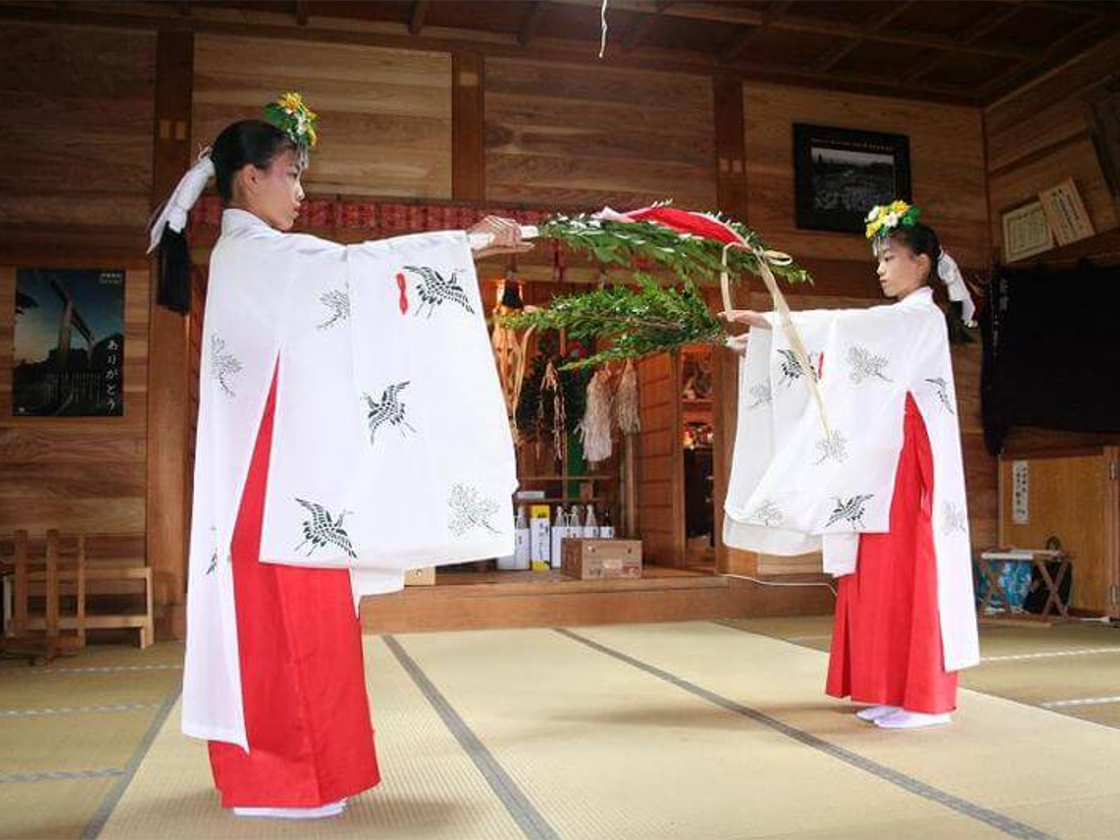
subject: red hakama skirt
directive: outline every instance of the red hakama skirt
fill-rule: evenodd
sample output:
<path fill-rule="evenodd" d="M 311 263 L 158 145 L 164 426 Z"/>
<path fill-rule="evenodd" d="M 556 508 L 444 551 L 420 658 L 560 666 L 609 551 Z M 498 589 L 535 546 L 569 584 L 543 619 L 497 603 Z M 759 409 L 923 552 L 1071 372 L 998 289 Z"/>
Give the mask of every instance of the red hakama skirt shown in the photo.
<path fill-rule="evenodd" d="M 856 573 L 840 577 L 826 690 L 829 695 L 859 702 L 900 707 L 908 711 L 936 714 L 955 710 L 958 674 L 945 672 L 937 592 L 937 573 L 931 516 L 934 481 L 932 454 L 925 424 L 911 395 L 907 395 L 904 419 L 904 441 L 899 462 L 891 508 L 889 533 L 861 535 Z"/>
<path fill-rule="evenodd" d="M 276 395 L 276 381 L 274 377 L 240 505 L 231 547 L 244 713 L 250 752 L 227 742 L 208 742 L 213 776 L 224 807 L 316 807 L 357 794 L 380 783 L 365 683 L 360 623 L 355 613 L 349 574 L 346 569 L 315 569 L 265 564 L 259 559 Z"/>

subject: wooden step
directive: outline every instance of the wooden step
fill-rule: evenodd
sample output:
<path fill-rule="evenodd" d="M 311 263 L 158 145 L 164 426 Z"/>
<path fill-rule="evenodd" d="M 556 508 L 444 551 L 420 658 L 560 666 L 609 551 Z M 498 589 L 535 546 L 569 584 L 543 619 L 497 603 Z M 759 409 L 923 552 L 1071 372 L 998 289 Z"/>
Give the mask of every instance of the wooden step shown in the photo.
<path fill-rule="evenodd" d="M 501 573 L 481 577 L 484 582 L 471 582 L 472 575 L 440 575 L 436 586 L 411 587 L 397 593 L 363 599 L 360 614 L 364 632 L 387 633 L 528 627 L 584 626 L 618 623 L 644 623 L 783 615 L 808 615 L 832 612 L 833 600 L 827 589 L 811 590 L 767 587 L 717 575 L 690 573 L 647 577 L 640 580 L 582 581 L 562 578 L 556 573 Z M 523 577 L 501 582 L 504 575 L 519 575 Z"/>

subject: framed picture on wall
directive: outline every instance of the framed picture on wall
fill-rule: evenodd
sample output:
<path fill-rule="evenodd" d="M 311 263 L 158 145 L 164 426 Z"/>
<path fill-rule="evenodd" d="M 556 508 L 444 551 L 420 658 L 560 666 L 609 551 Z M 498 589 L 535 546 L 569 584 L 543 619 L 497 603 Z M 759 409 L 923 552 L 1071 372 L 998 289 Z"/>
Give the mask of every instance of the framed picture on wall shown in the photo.
<path fill-rule="evenodd" d="M 1037 200 L 1002 212 L 1002 222 L 1004 259 L 1007 264 L 1050 250 L 1054 247 L 1054 238 L 1041 202 Z"/>
<path fill-rule="evenodd" d="M 123 416 L 123 401 L 125 293 L 125 271 L 113 269 L 64 269 L 16 268 L 16 284 L 12 410 L 14 416 Z"/>
<path fill-rule="evenodd" d="M 867 212 L 874 206 L 898 199 L 911 202 L 911 177 L 908 136 L 805 124 L 794 124 L 795 214 L 797 227 L 802 229 L 839 232 L 864 233 Z"/>

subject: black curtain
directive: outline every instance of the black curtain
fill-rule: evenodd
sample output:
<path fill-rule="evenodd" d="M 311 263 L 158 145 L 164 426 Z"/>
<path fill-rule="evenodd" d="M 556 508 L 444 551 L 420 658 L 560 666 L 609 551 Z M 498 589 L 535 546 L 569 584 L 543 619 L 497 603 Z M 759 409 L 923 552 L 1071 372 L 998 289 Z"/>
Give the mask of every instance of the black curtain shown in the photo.
<path fill-rule="evenodd" d="M 1014 426 L 1090 432 L 1120 432 L 1120 266 L 1102 267 L 1085 262 L 1067 270 L 1000 270 L 994 275 L 982 324 L 984 352 L 981 382 L 982 411 L 987 448 L 993 454 L 1000 453 L 1006 433 Z"/>

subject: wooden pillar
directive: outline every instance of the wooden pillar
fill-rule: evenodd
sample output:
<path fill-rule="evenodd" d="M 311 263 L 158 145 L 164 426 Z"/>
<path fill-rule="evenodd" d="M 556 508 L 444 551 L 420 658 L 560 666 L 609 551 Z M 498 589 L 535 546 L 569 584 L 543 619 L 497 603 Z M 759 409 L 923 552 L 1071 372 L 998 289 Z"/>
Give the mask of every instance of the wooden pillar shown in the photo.
<path fill-rule="evenodd" d="M 738 77 L 720 76 L 713 79 L 713 93 L 717 179 L 717 201 L 719 210 L 741 222 L 747 223 L 747 190 L 745 132 L 744 97 L 743 83 Z"/>
<path fill-rule="evenodd" d="M 737 421 L 739 359 L 727 349 L 713 352 L 713 428 L 715 440 L 713 454 L 713 491 L 716 567 L 718 572 L 753 573 L 754 554 L 728 548 L 722 541 L 723 508 L 726 497 Z M 743 82 L 738 77 L 722 76 L 713 79 L 718 210 L 741 222 L 747 222 L 747 192 L 744 103 Z M 732 287 L 732 304 L 738 306 L 747 297 Z"/>
<path fill-rule="evenodd" d="M 189 378 L 189 318 L 156 305 L 157 280 L 151 283 L 149 335 L 147 458 L 147 513 L 146 548 L 148 565 L 152 567 L 157 639 L 185 637 L 185 609 L 189 523 L 190 478 L 188 461 L 190 427 Z M 192 33 L 160 31 L 157 36 L 152 205 L 153 209 L 165 200 L 190 164 L 194 42 Z M 158 266 L 153 265 L 151 277 L 156 278 Z"/>
<path fill-rule="evenodd" d="M 461 201 L 485 201 L 484 103 L 484 57 L 480 52 L 456 51 L 452 57 L 452 198 Z"/>

